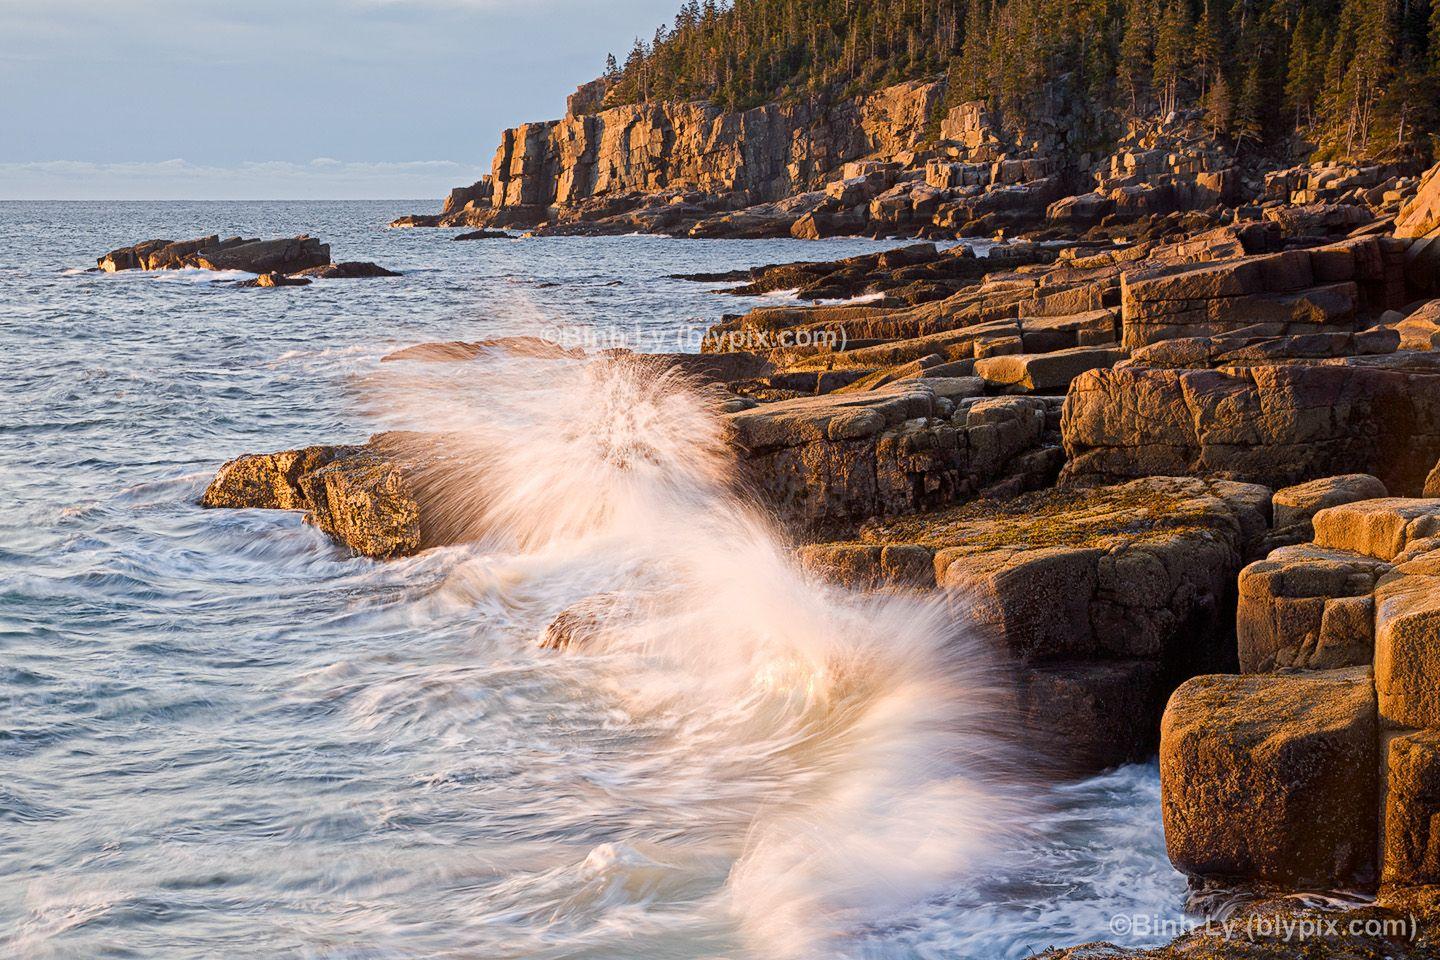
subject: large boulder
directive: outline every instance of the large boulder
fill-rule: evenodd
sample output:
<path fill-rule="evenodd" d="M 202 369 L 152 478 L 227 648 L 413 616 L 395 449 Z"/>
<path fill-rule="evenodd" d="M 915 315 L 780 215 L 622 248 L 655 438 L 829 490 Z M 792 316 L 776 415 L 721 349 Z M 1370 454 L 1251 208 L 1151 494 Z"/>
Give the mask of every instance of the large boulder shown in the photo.
<path fill-rule="evenodd" d="M 1237 645 L 1241 671 L 1260 674 L 1282 668 L 1327 669 L 1370 664 L 1374 653 L 1374 591 L 1377 579 L 1390 569 L 1390 564 L 1363 554 L 1307 544 L 1283 547 L 1243 569 L 1238 580 Z"/>
<path fill-rule="evenodd" d="M 1388 727 L 1440 729 L 1440 540 L 1432 538 L 1414 546 L 1378 584 L 1375 593 L 1375 681 L 1382 719 Z M 1439 515 L 1440 502 L 1434 502 Z"/>
<path fill-rule="evenodd" d="M 1112 482 L 1147 475 L 1219 476 L 1278 488 L 1344 472 L 1372 474 L 1392 492 L 1419 493 L 1440 452 L 1440 365 L 1429 362 L 1430 354 L 1398 354 L 1326 363 L 1286 362 L 1211 370 L 1139 367 L 1089 371 L 1076 378 L 1065 402 L 1062 430 L 1069 459 L 1061 482 Z"/>
<path fill-rule="evenodd" d="M 794 529 L 811 532 L 844 530 L 868 518 L 901 514 L 952 503 L 1006 481 L 1018 490 L 1046 485 L 1060 468 L 1051 404 L 1037 398 L 976 399 L 983 385 L 973 377 L 900 380 L 871 391 L 798 398 L 765 404 L 727 416 L 732 440 L 740 456 L 742 475 L 759 498 Z"/>
<path fill-rule="evenodd" d="M 1110 368 L 1125 355 L 1117 348 L 1098 346 L 1077 346 L 1044 353 L 1015 354 L 989 357 L 975 361 L 975 373 L 993 387 L 1012 393 L 1064 393 L 1076 376 L 1089 370 Z"/>
<path fill-rule="evenodd" d="M 1277 490 L 1272 498 L 1274 527 L 1281 528 L 1309 524 L 1318 511 L 1332 506 L 1387 497 L 1388 491 L 1380 480 L 1367 474 L 1349 474 L 1319 479 Z"/>
<path fill-rule="evenodd" d="M 1350 551 L 1385 561 L 1393 561 L 1417 542 L 1440 536 L 1440 500 L 1422 499 L 1387 498 L 1340 505 L 1320 511 L 1314 517 L 1315 542 L 1322 547 Z"/>
<path fill-rule="evenodd" d="M 1229 667 L 1233 580 L 1248 543 L 1263 534 L 1269 493 L 1262 488 L 1181 478 L 1151 478 L 1112 488 L 1035 492 L 1007 501 L 981 501 L 936 512 L 866 524 L 858 539 L 813 545 L 801 550 L 807 566 L 853 586 L 940 587 L 961 597 L 976 626 L 1017 669 L 1016 706 L 1031 743 L 1069 772 L 1086 772 L 1146 757 L 1155 749 L 1159 715 L 1167 692 L 1189 675 Z"/>
<path fill-rule="evenodd" d="M 196 266 L 211 270 L 236 270 L 254 273 L 293 273 L 309 268 L 323 266 L 330 263 L 330 247 L 315 238 L 300 236 L 270 240 L 258 240 L 231 246 L 200 249 L 195 255 Z"/>
<path fill-rule="evenodd" d="M 1440 350 L 1440 300 L 1430 300 L 1395 324 L 1395 328 L 1401 337 L 1399 348 L 1409 350 Z"/>
<path fill-rule="evenodd" d="M 1415 194 L 1402 206 L 1395 223 L 1395 236 L 1403 238 L 1424 238 L 1433 236 L 1440 231 L 1440 164 L 1436 164 L 1425 173 Z"/>
<path fill-rule="evenodd" d="M 1204 880 L 1270 883 L 1313 889 L 1365 886 L 1376 880 L 1378 732 L 1374 689 L 1364 668 L 1333 672 L 1291 675 L 1197 677 L 1180 687 L 1171 698 L 1162 722 L 1160 757 L 1163 817 L 1169 856 L 1179 870 Z"/>
<path fill-rule="evenodd" d="M 1141 267 L 1125 273 L 1122 282 L 1123 345 L 1132 350 L 1171 338 L 1218 336 L 1245 328 L 1263 328 L 1271 335 L 1355 331 L 1358 315 L 1396 307 L 1405 301 L 1405 243 L 1394 238 L 1370 236 L 1349 239 L 1308 250 L 1293 250 L 1208 263 Z"/>
<path fill-rule="evenodd" d="M 466 511 L 442 506 L 447 499 L 436 494 L 445 461 L 433 436 L 390 432 L 376 435 L 363 445 L 309 447 L 275 453 L 243 455 L 222 465 L 199 501 L 204 507 L 304 510 L 306 519 L 357 555 L 375 558 L 407 556 L 427 547 L 465 540 Z"/>

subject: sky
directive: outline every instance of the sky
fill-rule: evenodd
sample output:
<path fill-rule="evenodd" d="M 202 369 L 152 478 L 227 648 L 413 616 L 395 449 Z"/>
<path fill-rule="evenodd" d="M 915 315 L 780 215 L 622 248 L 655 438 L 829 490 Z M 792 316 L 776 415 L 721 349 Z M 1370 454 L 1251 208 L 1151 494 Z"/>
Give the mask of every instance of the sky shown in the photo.
<path fill-rule="evenodd" d="M 436 197 L 487 172 L 500 130 L 518 123 L 560 117 L 567 93 L 601 72 L 608 51 L 623 58 L 636 36 L 648 36 L 674 16 L 679 0 L 132 0 L 0 0 L 0 199 L 383 199 Z"/>

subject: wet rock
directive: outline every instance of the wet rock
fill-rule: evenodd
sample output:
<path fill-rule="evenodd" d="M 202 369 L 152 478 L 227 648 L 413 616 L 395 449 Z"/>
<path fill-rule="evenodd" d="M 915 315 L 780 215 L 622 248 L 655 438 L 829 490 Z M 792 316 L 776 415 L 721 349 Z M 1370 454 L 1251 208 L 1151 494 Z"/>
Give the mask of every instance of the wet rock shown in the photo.
<path fill-rule="evenodd" d="M 329 246 L 307 236 L 271 240 L 260 240 L 232 245 L 205 248 L 195 253 L 195 264 L 204 269 L 215 270 L 237 270 L 255 273 L 294 273 L 307 268 L 330 264 Z"/>
<path fill-rule="evenodd" d="M 1277 893 L 1227 904 L 1229 908 L 1206 923 L 1198 916 L 1188 917 L 1195 927 L 1166 946 L 1123 949 L 1108 943 L 1094 943 L 1066 949 L 1053 948 L 1035 955 L 1029 960 L 1299 960 L 1379 960 L 1433 960 L 1440 940 L 1433 890 L 1406 889 L 1383 893 L 1377 903 L 1346 907 L 1338 903 L 1318 904 L 1312 899 Z"/>
<path fill-rule="evenodd" d="M 1312 889 L 1364 886 L 1377 880 L 1378 738 L 1375 695 L 1366 669 L 1281 676 L 1204 676 L 1185 683 L 1173 695 L 1163 718 L 1160 753 L 1163 815 L 1169 856 L 1176 867 L 1192 876 L 1211 880 L 1273 883 Z"/>
<path fill-rule="evenodd" d="M 443 439 L 430 435 L 394 432 L 375 435 L 364 445 L 310 447 L 269 454 L 246 454 L 224 464 L 199 501 L 203 507 L 304 510 L 307 520 L 355 554 L 375 558 L 406 556 L 431 546 L 460 542 L 472 536 L 467 524 L 471 515 L 462 497 L 443 497 L 437 491 L 448 486 L 453 495 L 457 469 L 466 490 L 475 487 L 473 478 L 464 478 L 463 457 L 459 468 L 451 468 Z"/>
<path fill-rule="evenodd" d="M 281 287 L 296 287 L 309 285 L 312 281 L 307 278 L 298 276 L 292 277 L 280 273 L 273 272 L 262 274 L 252 280 L 239 281 L 235 286 L 240 287 L 270 288 Z"/>
<path fill-rule="evenodd" d="M 1010 707 L 1013 711 L 1022 741 L 1035 768 L 1049 775 L 1072 776 L 1103 770 L 1123 763 L 1144 761 L 1153 756 L 1156 747 L 1155 720 L 1164 704 L 1160 665 L 1152 660 L 1054 662 L 1017 669 Z"/>
<path fill-rule="evenodd" d="M 1440 730 L 1425 730 L 1396 737 L 1388 742 L 1386 803 L 1384 825 L 1383 883 L 1393 886 L 1430 885 L 1440 884 L 1440 750 Z"/>
<path fill-rule="evenodd" d="M 1237 484 L 1211 484 L 1187 478 L 1153 478 L 1117 487 L 1069 491 L 1048 490 L 865 524 L 856 539 L 807 546 L 800 553 L 806 565 L 824 575 L 857 588 L 880 586 L 940 587 L 963 597 L 975 627 L 1017 666 L 1016 707 L 1030 733 L 1025 741 L 1058 772 L 1081 773 L 1143 758 L 1155 749 L 1164 697 L 1182 680 L 1198 672 L 1225 669 L 1231 662 L 1232 585 L 1248 542 L 1263 533 L 1269 491 Z"/>
<path fill-rule="evenodd" d="M 583 651 L 592 646 L 607 628 L 619 625 L 638 616 L 644 607 L 639 596 L 629 592 L 606 592 L 584 598 L 566 608 L 542 630 L 537 644 L 543 649 L 562 651 Z"/>
<path fill-rule="evenodd" d="M 354 261 L 347 261 L 307 268 L 294 273 L 293 276 L 323 279 L 345 279 L 391 277 L 400 276 L 400 273 L 386 269 L 372 262 Z"/>
<path fill-rule="evenodd" d="M 389 222 L 388 227 L 395 228 L 436 227 L 440 226 L 441 215 L 405 215 Z"/>
<path fill-rule="evenodd" d="M 451 241 L 463 241 L 497 239 L 515 239 L 514 235 L 502 230 L 482 230 L 459 233 L 451 237 Z"/>

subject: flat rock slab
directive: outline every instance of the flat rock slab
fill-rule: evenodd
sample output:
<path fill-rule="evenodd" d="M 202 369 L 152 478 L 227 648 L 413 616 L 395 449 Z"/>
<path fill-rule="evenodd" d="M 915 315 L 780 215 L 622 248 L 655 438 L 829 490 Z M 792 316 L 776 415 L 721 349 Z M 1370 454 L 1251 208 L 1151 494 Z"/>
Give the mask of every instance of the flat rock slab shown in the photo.
<path fill-rule="evenodd" d="M 1117 348 L 1091 346 L 1062 349 L 1047 353 L 1032 353 L 990 357 L 975 361 L 975 372 L 991 386 L 1011 392 L 1031 393 L 1050 392 L 1064 393 L 1076 377 L 1089 370 L 1110 368 L 1126 355 Z"/>
<path fill-rule="evenodd" d="M 1376 880 L 1378 732 L 1375 693 L 1367 670 L 1361 669 L 1292 675 L 1198 677 L 1181 686 L 1172 697 L 1163 717 L 1160 754 L 1163 814 L 1168 852 L 1175 867 L 1192 876 L 1217 881 L 1267 882 L 1314 890 L 1366 885 Z"/>
<path fill-rule="evenodd" d="M 1323 547 L 1354 552 L 1390 562 L 1406 550 L 1411 543 L 1440 535 L 1440 500 L 1428 499 L 1386 498 L 1339 505 L 1319 511 L 1313 518 L 1316 544 Z"/>

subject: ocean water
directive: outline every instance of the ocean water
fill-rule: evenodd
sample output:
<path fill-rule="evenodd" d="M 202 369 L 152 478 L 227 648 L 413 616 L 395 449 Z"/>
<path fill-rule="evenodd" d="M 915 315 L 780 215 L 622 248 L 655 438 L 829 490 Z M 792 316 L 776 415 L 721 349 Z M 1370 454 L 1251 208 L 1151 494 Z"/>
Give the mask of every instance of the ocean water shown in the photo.
<path fill-rule="evenodd" d="M 910 598 L 857 598 L 806 580 L 765 518 L 727 492 L 711 414 L 685 385 L 611 368 L 500 359 L 469 365 L 380 364 L 383 353 L 416 342 L 545 332 L 652 350 L 693 350 L 705 323 L 756 304 L 666 276 L 795 259 L 827 259 L 890 245 L 868 241 L 690 241 L 651 237 L 449 242 L 450 231 L 386 230 L 388 220 L 432 202 L 354 203 L 0 203 L 0 890 L 0 955 L 23 957 L 604 958 L 798 957 L 1003 958 L 1100 938 L 1133 945 L 1168 939 L 1148 926 L 1181 917 L 1185 884 L 1164 859 L 1155 768 L 1137 765 L 1071 784 L 1036 783 L 989 733 L 996 674 L 963 632 L 963 613 Z M 200 510 L 195 501 L 219 464 L 238 453 L 357 439 L 389 426 L 444 427 L 474 439 L 477 482 L 493 487 L 492 538 L 385 563 L 349 557 L 292 513 Z M 83 272 L 106 249 L 154 236 L 300 234 L 327 239 L 336 260 L 374 260 L 405 275 L 277 290 L 239 290 L 206 273 L 103 275 Z M 597 593 L 641 598 L 591 645 L 567 653 L 539 650 L 535 637 L 562 609 Z"/>

